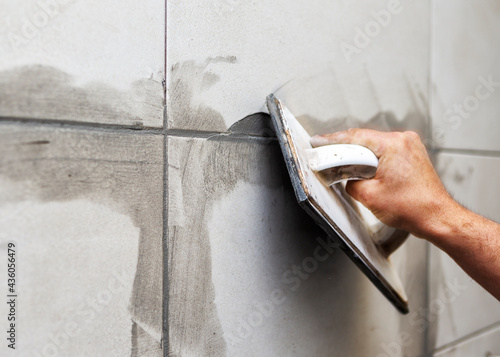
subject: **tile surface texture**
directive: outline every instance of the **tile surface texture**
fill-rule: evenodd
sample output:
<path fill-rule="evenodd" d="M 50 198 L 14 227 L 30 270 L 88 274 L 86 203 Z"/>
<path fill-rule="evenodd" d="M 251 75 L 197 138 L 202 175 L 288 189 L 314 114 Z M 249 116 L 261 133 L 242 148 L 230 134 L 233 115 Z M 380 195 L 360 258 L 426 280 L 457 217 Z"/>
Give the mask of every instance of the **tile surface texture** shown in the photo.
<path fill-rule="evenodd" d="M 408 128 L 416 130 L 425 136 L 428 98 L 430 9 L 428 1 L 361 1 L 351 2 L 329 1 L 314 4 L 304 1 L 265 1 L 217 0 L 210 2 L 172 0 L 167 2 L 167 97 L 169 129 L 183 129 L 213 131 L 226 131 L 233 123 L 250 114 L 267 110 L 264 105 L 266 96 L 274 91 L 312 134 L 358 126 L 367 126 L 381 129 Z"/>
<path fill-rule="evenodd" d="M 0 117 L 74 121 L 134 126 L 159 127 L 163 126 L 164 32 L 165 1 L 147 0 L 142 2 L 128 1 L 29 0 L 18 3 L 5 0 L 0 0 L 0 52 L 2 56 L 0 63 Z"/>
<path fill-rule="evenodd" d="M 137 2 L 28 0 L 16 5 L 2 0 L 0 19 L 0 117 L 73 121 L 139 127 L 163 127 L 163 80 L 165 75 L 168 132 L 167 157 L 163 157 L 163 135 L 96 129 L 63 129 L 52 124 L 44 128 L 21 124 L 0 124 L 0 249 L 5 257 L 5 241 L 15 240 L 19 247 L 20 283 L 26 306 L 21 312 L 26 355 L 44 354 L 55 349 L 60 355 L 205 356 L 418 356 L 424 353 L 427 316 L 426 243 L 412 237 L 391 257 L 410 299 L 410 314 L 402 317 L 363 274 L 318 228 L 297 204 L 277 142 L 272 136 L 264 104 L 266 95 L 275 91 L 311 134 L 362 126 L 380 129 L 412 129 L 427 137 L 430 18 L 430 0 L 414 1 L 359 0 L 355 2 L 325 1 L 315 5 L 307 1 L 167 0 L 167 70 L 164 74 L 164 1 Z M 162 303 L 168 305 L 168 351 L 161 351 Z M 167 202 L 167 257 L 162 257 L 163 197 Z M 167 263 L 168 296 L 162 297 L 162 271 Z M 167 198 L 163 196 L 163 169 L 167 169 Z"/>
<path fill-rule="evenodd" d="M 401 1 L 397 7 L 386 1 L 326 2 L 315 4 L 305 2 L 183 1 L 167 1 L 167 124 L 170 134 L 168 138 L 168 334 L 170 355 L 245 356 L 249 355 L 270 356 L 417 356 L 424 353 L 426 317 L 426 243 L 412 237 L 392 258 L 410 298 L 410 314 L 402 317 L 348 258 L 338 249 L 328 252 L 317 239 L 327 239 L 296 202 L 277 142 L 265 137 L 272 136 L 266 115 L 265 98 L 271 92 L 276 93 L 311 134 L 362 126 L 383 129 L 416 129 L 425 139 L 427 131 L 429 56 L 430 1 Z M 200 131 L 210 132 L 201 138 Z"/>
<path fill-rule="evenodd" d="M 160 343 L 162 330 L 162 244 L 163 140 L 161 136 L 152 135 L 116 133 L 10 124 L 0 124 L 0 249 L 3 263 L 7 254 L 6 243 L 13 240 L 17 245 L 19 302 L 18 309 L 18 356 L 76 355 L 137 356 L 162 356 Z M 0 312 L 6 317 L 6 304 L 1 304 Z"/>
<path fill-rule="evenodd" d="M 423 352 L 425 323 L 419 310 L 425 308 L 425 243 L 412 237 L 395 255 L 393 261 L 402 277 L 410 298 L 410 315 L 402 316 L 394 308 L 345 255 L 333 246 L 297 203 L 276 140 L 242 138 L 220 134 L 209 139 L 169 136 L 168 141 L 168 203 L 169 289 L 168 324 L 171 355 L 244 356 L 248 355 L 269 356 L 357 356 L 401 354 L 416 356 Z"/>
<path fill-rule="evenodd" d="M 500 356 L 500 328 L 497 327 L 480 335 L 460 343 L 455 346 L 445 349 L 442 351 L 435 354 L 436 357 L 465 357 L 476 356 L 493 357 Z"/>
<path fill-rule="evenodd" d="M 500 321 L 500 305 L 496 299 L 468 277 L 456 263 L 444 253 L 433 247 L 431 251 L 430 272 L 430 309 L 436 312 L 432 326 L 430 340 L 432 345 L 437 348 L 455 341 L 477 331 Z M 445 186 L 456 199 L 470 209 L 498 222 L 500 221 L 500 205 L 497 199 L 499 191 L 497 185 L 500 174 L 500 157 L 484 157 L 472 155 L 440 154 L 438 158 L 438 169 Z"/>
<path fill-rule="evenodd" d="M 432 62 L 432 109 L 434 145 L 438 147 L 480 150 L 500 150 L 498 135 L 500 131 L 500 50 L 498 43 L 500 36 L 500 5 L 498 1 L 488 0 L 478 2 L 465 0 L 442 0 L 433 2 L 434 6 Z"/>

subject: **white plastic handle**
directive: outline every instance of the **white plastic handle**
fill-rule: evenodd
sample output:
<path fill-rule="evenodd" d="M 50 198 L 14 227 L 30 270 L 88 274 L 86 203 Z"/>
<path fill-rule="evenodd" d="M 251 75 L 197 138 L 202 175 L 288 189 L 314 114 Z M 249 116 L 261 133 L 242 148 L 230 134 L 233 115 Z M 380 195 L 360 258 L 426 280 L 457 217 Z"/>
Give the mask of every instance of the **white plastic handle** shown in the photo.
<path fill-rule="evenodd" d="M 311 169 L 315 171 L 322 171 L 331 168 L 349 165 L 359 165 L 370 166 L 376 168 L 378 167 L 378 159 L 374 153 L 369 149 L 363 146 L 350 144 L 331 144 L 333 145 L 328 145 L 306 150 L 306 154 L 308 158 L 308 162 Z"/>

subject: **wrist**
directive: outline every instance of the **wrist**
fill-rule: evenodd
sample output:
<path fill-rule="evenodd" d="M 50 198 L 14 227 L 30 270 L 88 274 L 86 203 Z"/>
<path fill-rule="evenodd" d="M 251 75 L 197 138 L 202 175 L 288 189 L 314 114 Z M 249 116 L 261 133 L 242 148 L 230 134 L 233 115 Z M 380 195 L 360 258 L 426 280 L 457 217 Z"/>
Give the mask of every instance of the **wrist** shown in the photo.
<path fill-rule="evenodd" d="M 445 244 L 459 233 L 460 222 L 463 222 L 467 214 L 468 210 L 462 206 L 447 194 L 445 198 L 437 199 L 432 202 L 429 206 L 429 211 L 425 218 L 426 222 L 421 225 L 421 230 L 418 235 L 436 245 L 440 246 Z"/>

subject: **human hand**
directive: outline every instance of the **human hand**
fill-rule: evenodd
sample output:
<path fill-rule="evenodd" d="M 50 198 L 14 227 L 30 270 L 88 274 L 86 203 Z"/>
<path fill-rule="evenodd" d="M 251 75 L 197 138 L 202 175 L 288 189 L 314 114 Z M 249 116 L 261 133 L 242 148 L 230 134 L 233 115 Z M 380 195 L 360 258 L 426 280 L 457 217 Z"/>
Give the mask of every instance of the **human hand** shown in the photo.
<path fill-rule="evenodd" d="M 443 218 L 453 210 L 458 209 L 458 205 L 446 191 L 433 167 L 426 150 L 418 135 L 414 132 L 382 132 L 366 129 L 351 129 L 346 131 L 311 137 L 311 145 L 315 147 L 330 144 L 356 144 L 364 146 L 372 150 L 379 159 L 379 164 L 374 178 L 369 180 L 349 181 L 346 187 L 347 192 L 371 211 L 380 220 L 384 223 L 399 229 L 405 230 L 421 238 L 426 238 L 431 235 L 442 226 Z"/>

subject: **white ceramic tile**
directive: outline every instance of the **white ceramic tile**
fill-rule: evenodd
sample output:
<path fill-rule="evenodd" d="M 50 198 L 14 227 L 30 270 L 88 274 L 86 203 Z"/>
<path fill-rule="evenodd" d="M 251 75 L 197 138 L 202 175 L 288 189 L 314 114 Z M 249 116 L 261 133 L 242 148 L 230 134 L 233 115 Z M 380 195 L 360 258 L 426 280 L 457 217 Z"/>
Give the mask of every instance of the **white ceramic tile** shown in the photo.
<path fill-rule="evenodd" d="M 437 170 L 445 186 L 455 199 L 468 208 L 486 217 L 495 221 L 500 221 L 500 201 L 491 198 L 496 196 L 500 193 L 500 189 L 497 184 L 500 177 L 500 157 L 490 157 L 475 155 L 440 153 L 437 157 Z"/>
<path fill-rule="evenodd" d="M 496 327 L 479 335 L 458 344 L 454 345 L 435 354 L 436 357 L 468 357 L 472 356 L 491 357 L 496 357 L 500 356 L 500 328 Z"/>
<path fill-rule="evenodd" d="M 497 0 L 474 1 L 464 0 L 442 0 L 434 2 L 432 64 L 432 79 L 433 83 L 432 100 L 433 135 L 435 145 L 439 147 L 469 149 L 500 150 L 500 145 L 497 137 L 500 130 L 500 50 L 498 43 L 500 36 L 500 6 Z"/>
<path fill-rule="evenodd" d="M 304 1 L 264 1 L 218 0 L 210 2 L 172 0 L 167 2 L 167 82 L 168 124 L 170 129 L 224 131 L 239 119 L 256 112 L 265 111 L 265 97 L 272 92 L 276 93 L 312 133 L 369 122 L 377 128 L 406 127 L 424 131 L 427 114 L 427 96 L 429 65 L 429 1 L 358 1 L 354 2 L 326 1 L 312 3 Z"/>
<path fill-rule="evenodd" d="M 272 140 L 238 140 L 222 136 L 206 139 L 169 136 L 168 141 L 168 196 L 168 252 L 169 282 L 168 317 L 170 354 L 174 355 L 243 356 L 357 356 L 418 355 L 423 353 L 425 324 L 417 311 L 425 308 L 425 242 L 412 238 L 396 254 L 394 260 L 410 298 L 410 315 L 402 316 L 395 309 L 347 257 L 337 249 L 329 253 L 318 240 L 324 235 L 297 204 L 277 142 Z M 313 255 L 316 249 L 320 256 Z"/>
<path fill-rule="evenodd" d="M 164 38 L 165 32 L 164 22 L 165 2 L 160 0 L 150 0 L 139 2 L 131 1 L 29 0 L 17 3 L 6 0 L 0 0 L 0 50 L 2 57 L 0 64 L 0 116 L 39 119 L 65 120 L 152 127 L 162 127 L 163 121 Z"/>
<path fill-rule="evenodd" d="M 468 277 L 456 263 L 444 253 L 433 247 L 431 251 L 430 274 L 430 307 L 433 312 L 433 327 L 430 331 L 430 340 L 433 346 L 438 348 L 492 324 L 500 321 L 500 305 L 496 299 Z M 456 199 L 467 207 L 493 220 L 500 221 L 500 205 L 497 199 L 491 199 L 498 196 L 499 192 L 497 185 L 500 174 L 500 158 L 465 155 L 439 154 L 438 159 L 438 170 L 445 185 L 450 192 Z"/>
<path fill-rule="evenodd" d="M 112 356 L 135 355 L 140 351 L 148 351 L 148 356 L 161 356 L 162 310 L 162 198 L 163 187 L 162 136 L 131 134 L 118 134 L 79 130 L 66 130 L 19 125 L 1 124 L 0 130 L 0 251 L 2 266 L 6 266 L 7 242 L 15 241 L 17 261 L 17 343 L 16 356 L 52 356 L 101 355 Z M 1 344 L 0 351 L 1 356 L 9 355 L 6 344 Z M 2 303 L 0 311 L 5 317 L 7 304 Z M 6 287 L 6 276 L 2 274 L 2 286 Z"/>

